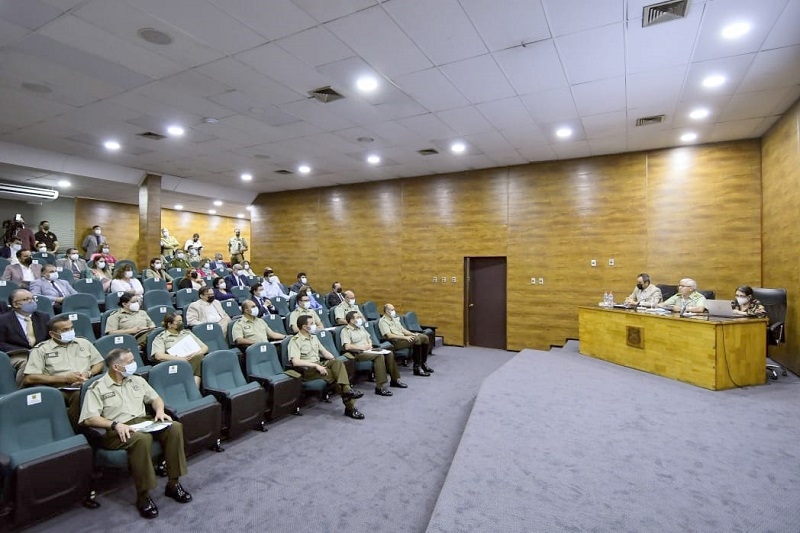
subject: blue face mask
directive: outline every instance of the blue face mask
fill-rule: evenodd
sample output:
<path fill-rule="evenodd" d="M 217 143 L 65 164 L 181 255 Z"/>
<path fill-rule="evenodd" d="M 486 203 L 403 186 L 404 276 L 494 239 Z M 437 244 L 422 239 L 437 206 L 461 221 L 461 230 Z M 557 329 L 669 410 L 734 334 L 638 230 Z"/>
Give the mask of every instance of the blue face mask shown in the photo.
<path fill-rule="evenodd" d="M 21 307 L 21 311 L 27 314 L 31 314 L 37 310 L 37 303 L 35 302 L 24 302 Z"/>

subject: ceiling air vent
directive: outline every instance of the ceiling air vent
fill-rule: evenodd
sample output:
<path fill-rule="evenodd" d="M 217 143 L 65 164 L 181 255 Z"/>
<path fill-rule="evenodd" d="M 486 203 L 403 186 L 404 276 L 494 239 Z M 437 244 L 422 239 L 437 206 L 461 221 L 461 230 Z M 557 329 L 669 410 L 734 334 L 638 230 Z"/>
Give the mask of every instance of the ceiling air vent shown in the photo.
<path fill-rule="evenodd" d="M 645 126 L 662 123 L 665 119 L 665 115 L 655 115 L 657 116 L 642 117 L 637 119 L 635 124 L 637 127 L 641 126 Z"/>
<path fill-rule="evenodd" d="M 293 172 L 285 169 L 283 169 L 275 171 L 275 173 L 283 175 L 289 175 L 293 174 Z"/>
<path fill-rule="evenodd" d="M 643 8 L 642 27 L 644 27 L 685 17 L 688 7 L 688 0 L 671 0 L 650 5 Z"/>
<path fill-rule="evenodd" d="M 329 86 L 320 88 L 309 91 L 310 96 L 315 98 L 324 103 L 329 103 L 334 101 L 339 100 L 344 98 L 344 96 L 333 89 Z"/>
<path fill-rule="evenodd" d="M 153 132 L 143 132 L 145 133 L 141 133 L 137 134 L 138 136 L 149 139 L 154 140 L 161 140 L 166 138 L 166 136 Z"/>
<path fill-rule="evenodd" d="M 439 153 L 436 149 L 428 148 L 430 149 L 426 149 L 418 150 L 418 154 L 425 156 L 431 155 L 435 155 Z"/>

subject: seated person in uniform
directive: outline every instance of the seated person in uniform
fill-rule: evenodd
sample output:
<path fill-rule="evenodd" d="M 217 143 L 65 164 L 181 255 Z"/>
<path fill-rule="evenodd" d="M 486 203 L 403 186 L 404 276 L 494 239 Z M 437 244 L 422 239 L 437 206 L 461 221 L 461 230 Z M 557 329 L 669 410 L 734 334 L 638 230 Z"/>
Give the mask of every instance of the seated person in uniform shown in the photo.
<path fill-rule="evenodd" d="M 186 253 L 182 250 L 178 249 L 169 264 L 169 268 L 176 268 L 189 269 L 193 267 L 190 262 L 186 257 Z"/>
<path fill-rule="evenodd" d="M 347 324 L 341 331 L 341 338 L 342 348 L 353 355 L 358 361 L 372 361 L 376 385 L 375 394 L 382 396 L 392 396 L 392 392 L 384 388 L 384 384 L 388 381 L 387 376 L 387 369 L 391 379 L 390 387 L 404 388 L 408 386 L 400 381 L 400 375 L 393 352 L 387 350 L 388 354 L 379 354 L 373 350 L 371 335 L 364 327 L 364 320 L 358 311 L 348 311 L 345 317 Z"/>
<path fill-rule="evenodd" d="M 259 309 L 252 300 L 245 300 L 242 304 L 242 317 L 235 322 L 232 328 L 232 336 L 235 344 L 244 351 L 248 346 L 259 343 L 285 339 L 286 335 L 273 331 L 265 321 L 259 318 L 260 313 Z"/>
<path fill-rule="evenodd" d="M 157 361 L 184 360 L 191 364 L 194 374 L 196 385 L 200 387 L 201 379 L 202 361 L 205 355 L 208 351 L 208 347 L 201 340 L 188 330 L 184 329 L 182 315 L 175 313 L 167 313 L 164 318 L 163 323 L 165 330 L 157 335 L 153 341 L 151 348 L 150 357 Z M 169 350 L 187 337 L 192 338 L 197 345 L 198 349 L 185 355 L 170 355 Z"/>
<path fill-rule="evenodd" d="M 101 446 L 106 449 L 126 451 L 137 494 L 136 506 L 143 518 L 151 519 L 158 516 L 158 509 L 148 493 L 158 485 L 152 461 L 152 443 L 155 438 L 161 443 L 164 453 L 168 480 L 165 489 L 165 495 L 180 503 L 189 503 L 193 497 L 180 484 L 179 478 L 187 473 L 182 424 L 171 419 L 164 411 L 164 402 L 143 377 L 133 375 L 137 367 L 133 354 L 125 348 L 115 348 L 109 352 L 105 359 L 107 373 L 90 385 L 86 393 L 80 416 L 80 424 L 105 430 Z M 138 432 L 131 425 L 150 420 L 172 422 L 168 427 L 152 433 Z M 149 417 L 144 405 L 149 403 L 154 412 L 154 417 Z"/>
<path fill-rule="evenodd" d="M 309 315 L 300 315 L 295 324 L 299 331 L 288 343 L 288 358 L 292 366 L 302 371 L 302 377 L 303 381 L 322 379 L 329 383 L 337 382 L 337 392 L 340 396 L 345 406 L 344 415 L 354 419 L 360 420 L 365 418 L 355 405 L 355 400 L 363 396 L 361 392 L 351 388 L 347 371 L 344 363 L 335 357 L 322 346 L 315 335 L 316 326 Z"/>
<path fill-rule="evenodd" d="M 227 337 L 227 326 L 231 319 L 221 305 L 216 299 L 213 288 L 209 287 L 202 287 L 199 292 L 199 299 L 191 303 L 186 310 L 186 317 L 187 325 L 194 326 L 204 323 L 213 323 L 218 324 L 221 328 L 225 337 Z"/>
<path fill-rule="evenodd" d="M 166 284 L 168 292 L 172 290 L 173 278 L 164 267 L 163 260 L 159 257 L 151 259 L 149 268 L 145 269 L 143 273 L 143 279 L 150 279 L 163 280 Z"/>
<path fill-rule="evenodd" d="M 21 384 L 30 349 L 39 343 L 49 338 L 48 325 L 50 318 L 48 314 L 37 310 L 37 305 L 32 293 L 24 289 L 16 289 L 9 294 L 8 300 L 11 310 L 0 314 L 0 351 L 4 352 L 9 356 L 12 366 L 17 371 L 16 380 L 17 386 Z"/>
<path fill-rule="evenodd" d="M 69 282 L 58 278 L 57 267 L 51 264 L 43 264 L 41 272 L 41 277 L 30 283 L 30 291 L 34 296 L 50 299 L 56 314 L 60 313 L 62 308 L 62 304 L 65 297 L 78 293 Z"/>
<path fill-rule="evenodd" d="M 299 316 L 311 316 L 317 329 L 321 330 L 324 329 L 324 325 L 316 312 L 311 311 L 311 304 L 309 296 L 306 294 L 299 294 L 297 298 L 297 306 L 290 314 L 289 323 L 291 328 L 294 333 L 298 333 L 297 320 Z"/>
<path fill-rule="evenodd" d="M 56 315 L 48 324 L 49 339 L 37 345 L 30 351 L 24 373 L 23 386 L 46 385 L 61 388 L 68 410 L 68 414 L 73 427 L 77 427 L 80 410 L 80 385 L 92 376 L 103 371 L 103 358 L 91 342 L 84 338 L 76 337 L 72 322 L 67 315 Z"/>
<path fill-rule="evenodd" d="M 668 309 L 674 312 L 678 312 L 682 314 L 687 312 L 694 313 L 701 313 L 705 311 L 705 297 L 695 289 L 697 286 L 696 281 L 690 278 L 686 278 L 681 280 L 678 286 L 678 293 L 674 295 L 659 305 L 660 307 Z"/>
<path fill-rule="evenodd" d="M 737 288 L 735 292 L 735 299 L 731 302 L 733 311 L 735 315 L 762 318 L 767 317 L 767 313 L 761 302 L 754 298 L 753 289 L 747 285 L 742 285 Z"/>
<path fill-rule="evenodd" d="M 633 291 L 626 299 L 624 303 L 628 306 L 637 306 L 656 307 L 658 303 L 662 300 L 661 290 L 651 282 L 650 276 L 646 273 L 641 273 L 637 278 L 636 286 Z"/>
<path fill-rule="evenodd" d="M 347 313 L 352 312 L 356 312 L 364 321 L 365 318 L 356 304 L 354 292 L 349 290 L 344 293 L 345 300 L 339 304 L 334 308 L 334 312 L 337 326 L 338 325 L 346 324 L 350 322 L 346 318 Z"/>
<path fill-rule="evenodd" d="M 125 292 L 119 298 L 119 302 L 120 308 L 110 314 L 107 319 L 106 323 L 105 334 L 112 335 L 127 334 L 136 337 L 137 343 L 141 346 L 146 345 L 147 334 L 156 327 L 155 324 L 147 313 L 141 309 L 141 305 L 142 297 L 130 292 Z"/>
<path fill-rule="evenodd" d="M 382 337 L 391 342 L 396 350 L 410 348 L 412 349 L 413 368 L 414 375 L 427 377 L 434 371 L 427 364 L 429 337 L 422 333 L 414 333 L 403 327 L 394 307 L 390 302 L 384 305 L 384 313 L 378 324 Z"/>

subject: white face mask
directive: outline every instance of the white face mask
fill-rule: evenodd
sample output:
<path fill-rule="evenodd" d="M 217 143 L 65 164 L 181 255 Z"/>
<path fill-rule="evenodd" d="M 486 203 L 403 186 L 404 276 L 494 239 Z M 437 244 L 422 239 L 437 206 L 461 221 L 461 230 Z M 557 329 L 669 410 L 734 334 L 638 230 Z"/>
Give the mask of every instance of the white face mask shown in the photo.
<path fill-rule="evenodd" d="M 74 340 L 76 335 L 74 329 L 73 329 L 60 333 L 60 341 L 63 343 L 68 343 Z"/>
<path fill-rule="evenodd" d="M 747 297 L 737 297 L 736 299 L 737 303 L 741 306 L 743 306 L 747 304 L 749 300 Z"/>
<path fill-rule="evenodd" d="M 307 278 L 305 277 L 301 277 L 300 281 L 302 284 L 306 284 L 307 282 Z"/>
<path fill-rule="evenodd" d="M 206 262 L 208 263 L 204 263 L 204 267 L 205 269 L 209 269 L 210 267 L 210 263 Z"/>
<path fill-rule="evenodd" d="M 48 278 L 50 281 L 54 281 L 58 279 L 58 273 L 56 272 L 52 272 L 48 274 Z"/>
<path fill-rule="evenodd" d="M 97 262 L 96 265 L 99 269 L 104 269 L 106 265 L 106 263 L 104 262 Z"/>
<path fill-rule="evenodd" d="M 13 252 L 16 252 L 20 250 L 21 249 L 21 245 L 19 244 L 12 244 L 11 247 L 10 247 Z"/>
<path fill-rule="evenodd" d="M 317 329 L 317 325 L 315 324 L 311 324 L 309 332 L 312 334 L 316 333 Z"/>
<path fill-rule="evenodd" d="M 312 295 L 312 294 L 311 290 L 307 290 L 306 292 L 307 296 L 311 297 Z"/>
<path fill-rule="evenodd" d="M 164 238 L 169 237 L 169 233 L 168 231 L 164 231 L 163 234 L 163 236 L 166 237 Z"/>
<path fill-rule="evenodd" d="M 256 292 L 256 297 L 261 298 L 265 297 L 264 296 L 264 292 L 263 290 L 261 291 Z"/>
<path fill-rule="evenodd" d="M 273 275 L 270 275 L 268 278 L 268 282 L 272 284 L 275 283 L 275 278 L 277 278 Z"/>
<path fill-rule="evenodd" d="M 302 305 L 303 308 L 307 310 L 310 309 L 311 305 L 311 303 L 309 302 L 303 302 Z"/>
<path fill-rule="evenodd" d="M 218 286 L 219 289 L 226 289 L 226 283 L 219 283 Z"/>
<path fill-rule="evenodd" d="M 245 270 L 249 270 L 250 267 L 249 264 L 243 264 L 243 269 Z"/>
<path fill-rule="evenodd" d="M 155 264 L 154 262 L 154 267 L 156 270 L 160 270 L 162 267 L 162 263 L 158 262 L 156 262 Z"/>
<path fill-rule="evenodd" d="M 140 309 L 140 303 L 138 302 L 133 302 L 129 304 L 129 308 L 131 312 L 138 312 Z"/>
<path fill-rule="evenodd" d="M 125 271 L 124 276 L 129 279 L 133 277 L 133 272 L 129 270 L 127 271 Z"/>
<path fill-rule="evenodd" d="M 258 317 L 260 313 L 260 311 L 258 307 L 255 306 L 251 308 L 250 307 L 249 312 L 250 314 L 255 317 Z"/>
<path fill-rule="evenodd" d="M 176 254 L 176 256 L 178 259 L 182 259 L 184 258 L 184 254 L 183 253 L 180 253 Z"/>
<path fill-rule="evenodd" d="M 394 318 L 395 316 L 396 318 L 396 312 L 397 311 L 394 310 L 390 311 L 390 317 Z"/>
<path fill-rule="evenodd" d="M 75 261 L 79 259 L 79 255 L 74 253 L 70 255 L 70 259 L 73 261 Z"/>
<path fill-rule="evenodd" d="M 138 367 L 136 361 L 134 361 L 126 365 L 124 365 L 124 370 L 120 373 L 125 377 L 129 377 L 135 373 Z"/>
<path fill-rule="evenodd" d="M 97 235 L 101 235 L 101 231 L 100 229 L 96 229 L 95 231 L 94 229 L 94 234 Z"/>
<path fill-rule="evenodd" d="M 348 299 L 347 301 L 349 305 L 355 305 L 356 301 L 354 298 L 352 299 Z"/>
<path fill-rule="evenodd" d="M 103 248 L 102 251 L 102 253 L 106 254 L 109 253 L 109 249 L 107 248 Z"/>
<path fill-rule="evenodd" d="M 363 325 L 363 320 L 361 318 L 357 318 L 359 319 L 356 319 L 356 326 L 358 327 L 362 327 Z"/>

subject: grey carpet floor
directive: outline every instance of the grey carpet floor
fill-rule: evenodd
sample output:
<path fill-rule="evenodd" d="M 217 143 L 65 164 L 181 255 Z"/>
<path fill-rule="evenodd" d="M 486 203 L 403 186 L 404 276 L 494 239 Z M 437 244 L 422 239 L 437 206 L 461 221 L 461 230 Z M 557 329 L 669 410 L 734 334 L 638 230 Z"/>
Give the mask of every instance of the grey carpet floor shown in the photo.
<path fill-rule="evenodd" d="M 429 362 L 436 372 L 431 378 L 413 377 L 410 368 L 400 369 L 409 389 L 392 389 L 396 394 L 389 398 L 374 396 L 372 383 L 362 382 L 357 387 L 366 394 L 358 405 L 368 418 L 360 422 L 343 417 L 343 407 L 338 398 L 329 404 L 319 403 L 305 409 L 302 417 L 291 416 L 271 425 L 268 433 L 253 433 L 227 444 L 225 453 L 206 452 L 189 459 L 189 474 L 181 480 L 194 496 L 194 501 L 183 506 L 163 496 L 163 478 L 154 496 L 161 515 L 151 522 L 140 519 L 133 505 L 134 493 L 131 479 L 123 475 L 113 481 L 100 499 L 102 507 L 96 510 L 74 509 L 33 528 L 34 531 L 105 531 L 124 527 L 127 531 L 234 531 L 255 530 L 281 532 L 365 532 L 369 531 L 424 532 L 482 381 L 515 355 L 509 352 L 474 348 L 439 347 Z"/>
<path fill-rule="evenodd" d="M 792 375 L 764 386 L 714 392 L 579 355 L 573 343 L 559 351 L 522 351 L 483 383 L 427 530 L 433 532 L 775 532 L 798 533 L 800 524 L 800 380 Z"/>

